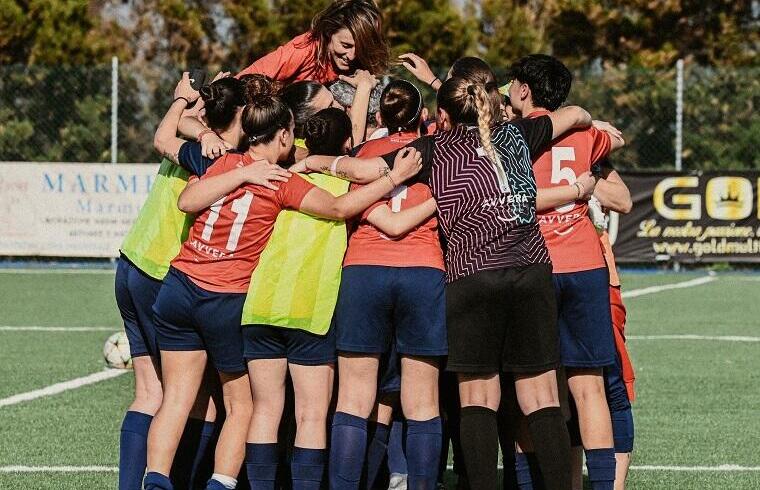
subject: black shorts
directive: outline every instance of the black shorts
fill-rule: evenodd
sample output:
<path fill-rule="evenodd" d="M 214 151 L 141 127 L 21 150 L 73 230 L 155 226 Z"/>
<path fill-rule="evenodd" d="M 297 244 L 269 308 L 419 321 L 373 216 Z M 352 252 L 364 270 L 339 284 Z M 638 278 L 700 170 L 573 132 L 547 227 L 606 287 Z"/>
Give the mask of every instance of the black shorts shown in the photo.
<path fill-rule="evenodd" d="M 539 372 L 555 369 L 559 366 L 560 356 L 556 301 L 550 264 L 535 264 L 528 266 L 482 271 L 458 280 L 447 285 L 446 293 L 449 354 L 447 370 L 464 373 L 494 373 L 500 371 L 519 373 Z"/>

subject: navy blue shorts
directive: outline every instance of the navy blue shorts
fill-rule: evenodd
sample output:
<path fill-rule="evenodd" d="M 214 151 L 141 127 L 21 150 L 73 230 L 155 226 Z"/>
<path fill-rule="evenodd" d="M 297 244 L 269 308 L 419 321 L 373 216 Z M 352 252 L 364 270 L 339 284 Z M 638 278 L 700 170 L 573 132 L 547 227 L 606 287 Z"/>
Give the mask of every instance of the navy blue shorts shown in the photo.
<path fill-rule="evenodd" d="M 608 271 L 606 267 L 587 271 L 553 274 L 558 313 L 558 323 L 560 335 L 561 361 L 564 366 L 572 368 L 596 368 L 609 366 L 614 364 L 616 356 L 610 306 Z"/>
<path fill-rule="evenodd" d="M 117 265 L 115 280 L 115 297 L 124 325 L 125 331 L 129 341 L 131 357 L 148 356 L 159 358 L 159 351 L 157 346 L 156 329 L 153 316 L 153 307 L 161 287 L 162 282 L 149 276 L 139 269 L 125 257 L 121 256 Z"/>
<path fill-rule="evenodd" d="M 275 359 L 286 358 L 289 363 L 310 366 L 322 365 L 334 363 L 336 359 L 335 340 L 335 329 L 333 325 L 325 335 L 318 335 L 297 329 L 263 325 L 246 325 L 243 329 L 243 352 L 245 360 Z"/>
<path fill-rule="evenodd" d="M 397 267 L 355 265 L 344 267 L 336 309 L 338 351 L 373 354 L 381 354 L 388 351 L 390 344 L 394 340 L 398 354 L 417 356 L 442 356 L 447 354 L 447 335 L 445 321 L 445 276 L 442 270 L 426 267 Z"/>
<path fill-rule="evenodd" d="M 243 346 L 241 320 L 243 306 L 246 297 L 246 293 L 225 293 L 211 292 L 201 288 L 182 272 L 171 267 L 165 279 L 154 306 L 154 311 L 158 337 L 158 344 L 161 351 L 183 351 L 206 350 L 213 366 L 220 372 L 235 373 L 242 372 L 247 370 L 242 351 Z"/>

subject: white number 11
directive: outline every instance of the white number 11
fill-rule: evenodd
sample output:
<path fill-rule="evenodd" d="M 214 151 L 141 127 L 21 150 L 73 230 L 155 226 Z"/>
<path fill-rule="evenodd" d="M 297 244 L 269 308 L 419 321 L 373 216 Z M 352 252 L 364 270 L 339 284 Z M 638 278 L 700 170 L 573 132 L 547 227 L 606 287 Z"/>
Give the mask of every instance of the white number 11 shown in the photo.
<path fill-rule="evenodd" d="M 236 250 L 241 232 L 246 219 L 253 199 L 253 194 L 247 190 L 243 196 L 233 201 L 231 205 L 231 210 L 236 215 L 232 225 L 226 246 L 226 249 L 231 252 Z M 223 197 L 210 206 L 210 212 L 205 224 L 201 235 L 201 239 L 208 242 L 211 238 L 215 224 L 219 217 L 219 214 L 226 198 L 227 197 Z"/>

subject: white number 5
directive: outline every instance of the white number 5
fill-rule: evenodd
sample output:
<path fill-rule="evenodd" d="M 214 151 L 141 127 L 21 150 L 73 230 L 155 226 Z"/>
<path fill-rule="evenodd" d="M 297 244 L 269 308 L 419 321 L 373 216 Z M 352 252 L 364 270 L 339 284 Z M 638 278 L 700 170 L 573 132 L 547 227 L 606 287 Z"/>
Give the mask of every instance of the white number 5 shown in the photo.
<path fill-rule="evenodd" d="M 558 184 L 564 180 L 570 185 L 574 184 L 578 178 L 572 168 L 568 167 L 562 168 L 561 163 L 565 161 L 575 162 L 575 156 L 574 147 L 552 147 L 552 161 L 551 184 Z M 571 202 L 562 206 L 558 206 L 554 209 L 560 213 L 566 213 L 572 210 L 575 206 L 575 202 Z"/>

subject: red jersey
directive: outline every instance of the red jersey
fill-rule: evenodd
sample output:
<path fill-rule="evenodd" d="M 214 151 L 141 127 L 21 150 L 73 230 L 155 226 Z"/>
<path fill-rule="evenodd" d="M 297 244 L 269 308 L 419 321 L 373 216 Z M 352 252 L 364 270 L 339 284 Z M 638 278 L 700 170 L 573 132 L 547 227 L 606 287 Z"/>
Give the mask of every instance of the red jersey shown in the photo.
<path fill-rule="evenodd" d="M 323 83 L 335 80 L 338 78 L 330 62 L 325 70 L 319 70 L 316 61 L 316 56 L 318 49 L 319 41 L 311 40 L 308 32 L 294 38 L 286 44 L 281 46 L 274 51 L 253 62 L 250 66 L 238 73 L 237 77 L 248 74 L 256 73 L 265 75 L 275 80 L 281 81 L 287 84 L 297 81 L 306 80 L 312 80 Z"/>
<path fill-rule="evenodd" d="M 588 215 L 588 206 L 585 200 L 572 202 L 538 213 L 539 224 L 549 251 L 554 273 L 564 273 L 590 270 L 606 266 L 597 232 Z M 606 133 L 592 127 L 587 129 L 570 131 L 552 142 L 550 147 L 533 160 L 533 169 L 538 189 L 574 184 L 578 175 L 591 170 L 592 165 L 610 153 L 611 141 Z M 527 117 L 532 118 L 549 113 L 548 111 L 536 111 Z"/>
<path fill-rule="evenodd" d="M 172 261 L 171 265 L 186 274 L 200 287 L 209 291 L 229 293 L 247 293 L 251 276 L 272 233 L 277 216 L 283 208 L 298 209 L 304 197 L 315 186 L 297 175 L 292 175 L 287 182 L 280 183 L 277 191 L 249 184 L 239 187 L 196 216 L 193 226 L 177 257 Z M 253 163 L 248 154 L 228 153 L 216 161 L 201 178 L 201 180 L 217 176 L 232 169 Z"/>
<path fill-rule="evenodd" d="M 433 216 L 405 235 L 396 239 L 388 237 L 370 223 L 367 219 L 370 213 L 379 206 L 389 206 L 394 213 L 425 202 L 433 196 L 428 185 L 415 183 L 409 186 L 401 184 L 382 200 L 369 207 L 361 216 L 356 230 L 350 237 L 343 266 L 356 265 L 372 265 L 398 267 L 430 267 L 444 270 L 443 256 L 439 240 L 437 218 Z M 365 158 L 385 155 L 405 146 L 418 138 L 417 132 L 407 132 L 369 141 L 364 144 L 356 156 Z"/>

